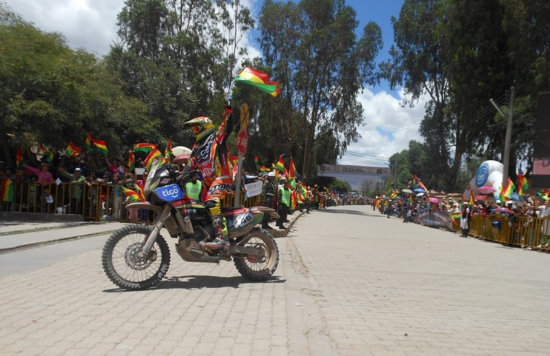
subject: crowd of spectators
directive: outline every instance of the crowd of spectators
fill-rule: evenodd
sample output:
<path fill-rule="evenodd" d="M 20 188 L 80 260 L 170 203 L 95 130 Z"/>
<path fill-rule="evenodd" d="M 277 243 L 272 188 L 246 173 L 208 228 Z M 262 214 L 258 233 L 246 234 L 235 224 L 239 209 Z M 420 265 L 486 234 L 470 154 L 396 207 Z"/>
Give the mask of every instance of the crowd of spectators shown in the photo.
<path fill-rule="evenodd" d="M 124 196 L 122 187 L 133 189 L 143 185 L 144 175 L 136 175 L 136 169 L 132 170 L 117 157 L 110 157 L 99 153 L 83 154 L 76 156 L 65 156 L 55 157 L 51 162 L 47 162 L 43 156 L 41 160 L 29 160 L 21 162 L 18 168 L 5 167 L 0 161 L 0 198 L 0 211 L 37 212 L 44 212 L 48 213 L 57 212 L 81 214 L 88 214 L 90 218 L 96 218 L 96 214 L 103 214 L 114 219 L 119 219 L 123 208 L 122 200 Z M 101 207 L 104 211 L 95 211 L 100 199 L 105 199 L 106 195 L 109 201 Z M 143 167 L 143 162 L 138 160 L 135 165 L 139 168 Z"/>

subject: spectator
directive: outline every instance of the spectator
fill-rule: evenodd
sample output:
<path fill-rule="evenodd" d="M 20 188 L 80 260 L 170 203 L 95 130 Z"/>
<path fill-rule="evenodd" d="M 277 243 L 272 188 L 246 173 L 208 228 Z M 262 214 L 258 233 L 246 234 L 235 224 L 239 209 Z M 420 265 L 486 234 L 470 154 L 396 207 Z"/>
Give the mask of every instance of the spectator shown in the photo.
<path fill-rule="evenodd" d="M 466 203 L 463 203 L 460 221 L 460 225 L 462 232 L 461 236 L 464 237 L 468 237 L 469 227 L 470 209 Z"/>
<path fill-rule="evenodd" d="M 28 198 L 28 192 L 26 184 L 28 180 L 22 168 L 17 168 L 12 178 L 13 184 L 12 182 L 14 192 L 14 196 L 12 209 L 15 211 L 22 211 L 26 207 L 26 203 Z"/>
<path fill-rule="evenodd" d="M 11 211 L 14 198 L 14 187 L 12 170 L 10 168 L 6 168 L 2 173 L 0 170 L 0 197 L 2 200 L 2 209 L 0 210 L 7 211 Z"/>
<path fill-rule="evenodd" d="M 86 186 L 87 199 L 85 203 L 86 213 L 86 217 L 90 217 L 93 218 L 97 217 L 97 213 L 99 209 L 98 205 L 99 199 L 99 182 L 101 182 L 101 179 L 97 178 L 95 172 L 91 172 L 85 180 Z"/>
<path fill-rule="evenodd" d="M 37 183 L 44 185 L 52 184 L 55 183 L 55 182 L 51 173 L 49 170 L 49 166 L 48 163 L 43 162 L 40 169 L 24 164 L 23 166 L 25 170 L 26 171 L 37 176 Z"/>
<path fill-rule="evenodd" d="M 275 172 L 269 172 L 266 177 L 263 183 L 261 195 L 261 205 L 266 207 L 273 208 L 274 206 L 275 186 L 273 181 L 275 177 Z M 269 220 L 269 214 L 264 214 L 262 222 L 262 228 L 267 229 L 272 229 L 268 224 Z"/>
<path fill-rule="evenodd" d="M 122 201 L 122 195 L 123 197 L 122 188 L 123 184 L 121 179 L 122 175 L 120 174 L 113 174 L 112 181 L 108 183 L 111 188 L 110 204 L 105 203 L 107 205 L 111 205 L 111 210 L 110 212 L 112 217 L 117 220 L 120 218 L 120 214 Z"/>
<path fill-rule="evenodd" d="M 75 168 L 74 172 L 75 173 L 71 174 L 61 167 L 58 168 L 60 174 L 69 179 L 70 183 L 70 212 L 77 214 L 82 214 L 82 201 L 83 185 L 86 180 L 82 173 L 81 168 Z"/>
<path fill-rule="evenodd" d="M 282 222 L 288 221 L 287 218 L 290 207 L 290 203 L 291 193 L 290 185 L 285 176 L 280 178 L 281 186 L 280 184 L 278 191 L 278 213 L 280 217 L 277 222 L 277 226 L 281 229 L 286 229 Z"/>
<path fill-rule="evenodd" d="M 104 156 L 108 169 L 106 170 L 112 175 L 119 173 L 124 173 L 124 166 L 118 158 L 114 158 L 112 159 L 114 160 L 110 161 L 107 155 Z"/>
<path fill-rule="evenodd" d="M 203 200 L 204 202 L 204 196 L 205 198 L 206 191 L 205 187 L 200 180 L 197 179 L 197 173 L 195 172 L 189 177 L 192 179 L 185 184 L 185 191 L 187 196 L 194 201 L 199 201 Z"/>
<path fill-rule="evenodd" d="M 540 217 L 544 219 L 542 223 L 542 230 L 541 243 L 540 247 L 546 248 L 550 247 L 548 245 L 550 241 L 548 241 L 548 237 L 550 234 L 550 199 L 545 201 L 544 205 L 541 211 Z"/>

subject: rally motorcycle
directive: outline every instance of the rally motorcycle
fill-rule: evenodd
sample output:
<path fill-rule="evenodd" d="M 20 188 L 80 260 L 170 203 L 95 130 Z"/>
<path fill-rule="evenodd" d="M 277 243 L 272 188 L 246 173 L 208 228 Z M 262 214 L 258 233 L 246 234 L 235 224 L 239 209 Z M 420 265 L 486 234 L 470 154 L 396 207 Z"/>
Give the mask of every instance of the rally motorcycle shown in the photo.
<path fill-rule="evenodd" d="M 278 247 L 273 237 L 269 232 L 258 227 L 265 213 L 277 220 L 278 215 L 273 209 L 261 206 L 223 209 L 221 213 L 226 219 L 230 244 L 228 251 L 211 250 L 200 242 L 212 241 L 215 237 L 215 233 L 208 210 L 209 206 L 189 199 L 182 188 L 195 172 L 190 172 L 184 175 L 174 170 L 168 163 L 152 169 L 147 178 L 144 189 L 144 194 L 146 201 L 127 204 L 126 209 L 146 209 L 154 212 L 156 217 L 152 225 L 128 225 L 114 232 L 105 243 L 102 254 L 102 265 L 107 276 L 118 287 L 128 290 L 140 290 L 149 288 L 158 284 L 167 272 L 170 261 L 170 253 L 168 245 L 161 233 L 163 227 L 173 239 L 177 239 L 176 250 L 183 260 L 190 262 L 216 262 L 233 259 L 236 268 L 243 277 L 252 281 L 264 281 L 270 278 L 278 266 L 279 258 Z"/>

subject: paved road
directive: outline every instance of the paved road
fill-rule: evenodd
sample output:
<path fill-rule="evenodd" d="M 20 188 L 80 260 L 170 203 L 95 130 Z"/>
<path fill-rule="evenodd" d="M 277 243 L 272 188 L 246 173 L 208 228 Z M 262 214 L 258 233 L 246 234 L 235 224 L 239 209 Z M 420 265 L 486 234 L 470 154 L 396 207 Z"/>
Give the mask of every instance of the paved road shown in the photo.
<path fill-rule="evenodd" d="M 155 289 L 139 292 L 122 292 L 104 276 L 100 263 L 100 248 L 84 252 L 39 269 L 0 278 L 0 353 L 10 354 L 93 355 L 103 354 L 242 355 L 375 355 L 424 354 L 443 355 L 546 355 L 550 349 L 550 255 L 542 253 L 510 248 L 412 224 L 405 224 L 394 218 L 388 219 L 365 206 L 332 207 L 299 217 L 287 237 L 277 239 L 281 253 L 281 261 L 274 279 L 268 283 L 247 283 L 237 272 L 232 263 L 225 262 L 218 265 L 185 263 L 173 252 L 168 278 Z"/>

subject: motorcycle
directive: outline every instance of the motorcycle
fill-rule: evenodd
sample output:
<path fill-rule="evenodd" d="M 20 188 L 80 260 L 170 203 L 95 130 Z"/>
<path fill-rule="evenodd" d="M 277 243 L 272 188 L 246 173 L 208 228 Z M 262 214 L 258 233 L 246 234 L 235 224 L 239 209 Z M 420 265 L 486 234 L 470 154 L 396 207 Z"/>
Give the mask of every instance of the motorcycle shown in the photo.
<path fill-rule="evenodd" d="M 202 244 L 215 238 L 215 233 L 208 210 L 209 206 L 189 199 L 182 188 L 195 172 L 189 172 L 183 176 L 168 164 L 153 167 L 147 178 L 144 189 L 145 201 L 127 204 L 126 209 L 146 209 L 156 213 L 156 220 L 150 225 L 128 225 L 114 232 L 105 243 L 102 254 L 102 266 L 108 278 L 118 287 L 128 290 L 143 290 L 154 286 L 160 282 L 167 272 L 170 264 L 170 251 L 167 243 L 160 230 L 165 229 L 176 241 L 175 246 L 177 252 L 184 261 L 214 263 L 224 260 L 233 261 L 236 268 L 243 277 L 251 281 L 264 281 L 269 279 L 276 270 L 279 260 L 279 250 L 274 238 L 269 232 L 258 227 L 265 213 L 277 220 L 278 215 L 273 209 L 260 206 L 250 207 L 224 208 L 221 213 L 226 219 L 230 244 L 228 252 L 212 250 Z"/>

